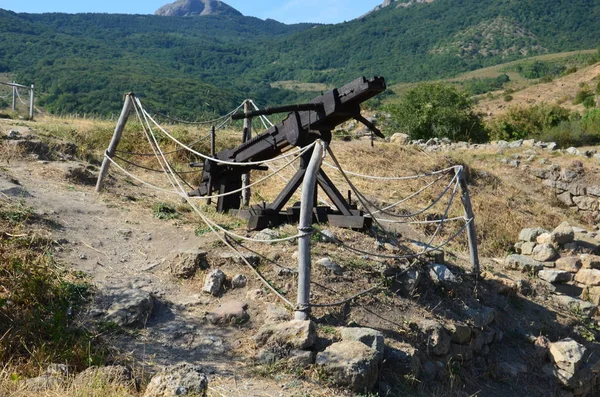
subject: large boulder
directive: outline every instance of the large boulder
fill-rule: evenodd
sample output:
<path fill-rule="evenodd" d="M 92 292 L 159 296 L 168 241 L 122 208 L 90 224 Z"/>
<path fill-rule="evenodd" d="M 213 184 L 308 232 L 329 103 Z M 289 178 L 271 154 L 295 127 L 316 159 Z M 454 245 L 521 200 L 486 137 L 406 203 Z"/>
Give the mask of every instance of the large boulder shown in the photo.
<path fill-rule="evenodd" d="M 544 264 L 540 262 L 529 257 L 522 255 L 514 254 L 512 255 L 508 255 L 505 261 L 506 268 L 513 270 L 519 270 L 525 273 L 529 272 L 542 270 L 544 268 Z"/>
<path fill-rule="evenodd" d="M 548 232 L 548 231 L 542 228 L 524 228 L 526 229 L 522 229 L 519 235 L 519 239 L 520 241 L 529 242 L 536 242 L 537 237 L 542 234 Z"/>
<path fill-rule="evenodd" d="M 558 254 L 551 245 L 547 244 L 539 244 L 533 249 L 532 254 L 532 258 L 540 262 L 548 262 L 556 260 L 558 258 Z"/>
<path fill-rule="evenodd" d="M 590 286 L 600 286 L 600 270 L 594 269 L 581 269 L 575 274 L 575 279 L 578 283 Z"/>
<path fill-rule="evenodd" d="M 213 324 L 220 324 L 224 325 L 231 324 L 242 324 L 248 321 L 250 317 L 246 310 L 248 306 L 247 303 L 238 301 L 228 301 L 211 310 L 207 315 L 207 319 Z"/>
<path fill-rule="evenodd" d="M 554 244 L 564 244 L 568 243 L 573 242 L 575 235 L 572 227 L 568 223 L 564 222 L 556 228 L 553 231 L 550 236 L 550 241 Z"/>
<path fill-rule="evenodd" d="M 176 364 L 163 369 L 155 375 L 154 375 L 149 384 L 143 397 L 169 397 L 184 396 L 205 397 L 208 389 L 208 380 L 202 367 L 186 363 Z"/>
<path fill-rule="evenodd" d="M 204 279 L 203 292 L 208 293 L 214 296 L 218 295 L 224 282 L 226 278 L 225 274 L 219 269 L 215 269 L 207 274 Z"/>
<path fill-rule="evenodd" d="M 379 361 L 377 351 L 358 341 L 343 341 L 330 345 L 324 352 L 317 354 L 316 364 L 335 385 L 348 388 L 357 393 L 366 393 L 372 390 L 378 378 L 379 372 Z"/>
<path fill-rule="evenodd" d="M 586 348 L 582 345 L 570 338 L 565 339 L 551 344 L 549 348 L 549 354 L 551 359 L 555 365 L 557 370 L 556 374 L 561 383 L 569 387 L 577 372 L 584 362 L 586 354 Z"/>

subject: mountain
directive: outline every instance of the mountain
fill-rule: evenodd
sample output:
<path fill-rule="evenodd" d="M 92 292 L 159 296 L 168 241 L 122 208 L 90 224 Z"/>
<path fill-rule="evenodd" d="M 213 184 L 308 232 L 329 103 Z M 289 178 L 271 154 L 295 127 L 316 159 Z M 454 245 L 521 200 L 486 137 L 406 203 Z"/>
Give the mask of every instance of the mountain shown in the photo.
<path fill-rule="evenodd" d="M 297 24 L 287 25 L 274 21 L 242 16 L 237 13 L 204 16 L 200 18 L 169 18 L 151 15 L 70 14 L 21 14 L 0 10 L 0 70 L 15 73 L 19 81 L 27 84 L 34 83 L 45 95 L 40 100 L 50 111 L 58 111 L 67 108 L 89 113 L 111 113 L 119 110 L 121 93 L 131 91 L 153 98 L 154 106 L 184 116 L 197 117 L 198 112 L 222 112 L 243 98 L 252 97 L 262 104 L 271 105 L 310 99 L 316 92 L 288 90 L 280 87 L 310 87 L 337 86 L 362 75 L 382 75 L 392 84 L 451 77 L 460 73 L 533 55 L 599 47 L 600 41 L 600 0 L 453 0 L 417 1 L 390 2 L 386 7 L 354 20 L 334 25 Z M 184 91 L 188 97 L 184 99 L 180 94 Z"/>
<path fill-rule="evenodd" d="M 241 16 L 242 14 L 234 8 L 219 0 L 179 0 L 166 5 L 158 9 L 155 13 L 155 15 L 166 16 L 177 16 L 181 17 L 194 16 L 219 15 L 232 15 Z"/>

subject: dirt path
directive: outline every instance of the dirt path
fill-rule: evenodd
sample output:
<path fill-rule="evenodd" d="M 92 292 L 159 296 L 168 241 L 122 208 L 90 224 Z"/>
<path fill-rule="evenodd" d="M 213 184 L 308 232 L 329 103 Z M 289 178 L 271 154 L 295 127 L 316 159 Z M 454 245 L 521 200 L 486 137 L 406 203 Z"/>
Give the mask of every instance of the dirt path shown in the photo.
<path fill-rule="evenodd" d="M 208 247 L 213 238 L 194 236 L 194 225 L 182 225 L 176 221 L 166 221 L 153 218 L 149 205 L 131 201 L 131 196 L 143 201 L 148 195 L 144 189 L 131 185 L 119 185 L 119 195 L 110 192 L 100 195 L 95 194 L 91 185 L 75 184 L 64 179 L 64 170 L 78 163 L 18 160 L 0 164 L 0 192 L 33 208 L 36 212 L 52 222 L 51 238 L 62 246 L 56 254 L 57 262 L 90 275 L 100 293 L 106 289 L 128 287 L 151 292 L 161 303 L 144 328 L 138 332 L 117 336 L 111 342 L 142 372 L 152 371 L 160 366 L 186 362 L 203 365 L 211 375 L 212 396 L 279 396 L 300 393 L 308 386 L 297 381 L 287 386 L 264 378 L 257 378 L 248 373 L 248 365 L 251 361 L 243 354 L 253 333 L 251 329 L 261 325 L 264 301 L 248 301 L 251 320 L 246 326 L 221 327 L 209 325 L 203 315 L 222 300 L 245 299 L 246 290 L 228 293 L 226 297 L 212 299 L 200 292 L 202 280 L 180 282 L 168 273 L 168 257 L 170 253 Z M 250 281 L 249 288 L 259 288 L 258 282 Z M 282 387 L 289 391 L 282 393 Z"/>

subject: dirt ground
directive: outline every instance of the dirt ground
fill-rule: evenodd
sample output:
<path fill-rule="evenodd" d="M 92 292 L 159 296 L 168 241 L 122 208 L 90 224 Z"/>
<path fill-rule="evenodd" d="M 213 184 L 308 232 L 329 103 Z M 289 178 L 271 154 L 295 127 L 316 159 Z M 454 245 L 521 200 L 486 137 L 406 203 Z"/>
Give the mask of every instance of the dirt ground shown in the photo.
<path fill-rule="evenodd" d="M 318 374 L 308 372 L 298 376 L 267 368 L 258 373 L 253 361 L 256 351 L 251 337 L 263 323 L 267 303 L 279 303 L 272 293 L 254 301 L 246 298 L 246 291 L 265 288 L 248 269 L 234 262 L 219 259 L 224 248 L 216 244 L 217 238 L 209 234 L 195 235 L 198 222 L 187 219 L 163 220 L 153 218 L 152 203 L 173 200 L 165 195 L 151 191 L 114 171 L 104 193 L 95 195 L 92 179 L 82 183 L 65 179 L 65 169 L 78 165 L 78 161 L 43 161 L 20 156 L 6 156 L 0 160 L 0 191 L 12 200 L 21 201 L 53 222 L 51 238 L 61 244 L 55 256 L 62 265 L 89 274 L 99 291 L 124 285 L 150 291 L 162 304 L 140 332 L 115 335 L 110 341 L 120 352 L 120 359 L 145 374 L 161 366 L 183 361 L 203 365 L 210 375 L 210 396 L 323 396 L 343 395 L 341 391 L 327 388 L 318 382 Z M 489 355 L 475 360 L 470 368 L 450 371 L 448 377 L 436 383 L 416 382 L 405 395 L 460 396 L 558 396 L 561 390 L 541 372 L 541 359 L 532 355 L 531 339 L 543 334 L 555 339 L 572 335 L 572 317 L 546 303 L 543 295 L 528 298 L 518 295 L 501 295 L 496 281 L 476 281 L 467 274 L 470 266 L 463 252 L 446 252 L 446 263 L 459 276 L 459 286 L 450 289 L 427 284 L 414 296 L 401 296 L 384 289 L 338 308 L 314 310 L 313 315 L 320 330 L 321 345 L 328 343 L 328 327 L 352 324 L 371 327 L 383 331 L 388 347 L 405 342 L 422 345 L 421 335 L 414 333 L 414 323 L 428 319 L 442 322 L 469 321 L 460 315 L 468 308 L 493 307 L 497 312 L 497 323 L 506 333 L 505 342 L 492 348 Z M 333 276 L 320 269 L 314 269 L 313 299 L 320 303 L 352 295 L 381 281 L 381 275 L 373 269 L 386 266 L 385 261 L 348 257 L 337 247 L 320 243 L 314 245 L 314 257 L 330 256 L 345 263 L 347 270 L 343 276 Z M 169 273 L 169 259 L 173 253 L 192 249 L 207 250 L 209 264 L 220 267 L 227 275 L 247 274 L 249 286 L 242 290 L 228 290 L 221 296 L 214 298 L 201 294 L 202 276 L 186 281 L 177 280 Z M 249 303 L 250 322 L 244 325 L 221 327 L 209 325 L 204 319 L 206 312 L 220 303 L 234 298 Z M 284 243 L 267 246 L 248 244 L 247 248 L 271 259 L 276 253 L 278 266 L 295 268 L 295 244 Z M 294 277 L 279 277 L 267 259 L 261 269 L 293 302 L 296 290 Z M 525 364 L 529 370 L 517 379 L 502 379 L 495 371 L 495 364 L 508 361 Z M 373 239 L 361 233 L 332 229 L 336 234 L 365 248 L 373 248 Z M 482 258 L 483 270 L 493 270 L 498 267 L 492 258 Z M 391 380 L 400 378 L 393 368 L 383 368 L 383 375 Z M 19 128 L 14 122 L 1 121 L 0 130 Z M 531 192 L 530 182 L 516 178 L 514 183 L 523 183 L 523 192 Z M 381 158 L 385 164 L 372 166 L 390 167 L 398 158 Z M 360 148 L 352 143 L 347 152 L 359 157 Z M 428 163 L 437 164 L 448 159 L 428 158 Z M 507 273 L 516 279 L 527 279 L 527 275 Z M 411 170 L 419 165 L 407 164 Z"/>

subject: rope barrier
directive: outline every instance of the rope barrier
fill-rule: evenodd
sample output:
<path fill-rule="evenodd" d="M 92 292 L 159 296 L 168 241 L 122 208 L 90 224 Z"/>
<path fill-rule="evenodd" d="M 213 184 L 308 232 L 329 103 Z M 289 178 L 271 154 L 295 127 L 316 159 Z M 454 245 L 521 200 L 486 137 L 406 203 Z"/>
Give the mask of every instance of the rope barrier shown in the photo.
<path fill-rule="evenodd" d="M 155 157 L 155 154 L 149 153 L 138 153 L 119 150 L 117 148 L 116 152 L 118 153 L 135 156 L 144 157 Z M 209 134 L 189 144 L 189 146 L 193 146 L 209 138 L 210 138 L 211 134 Z M 187 150 L 186 149 L 182 147 L 172 151 L 163 153 L 166 155 L 169 155 Z"/>
<path fill-rule="evenodd" d="M 210 160 L 215 162 L 219 164 L 238 166 L 261 165 L 280 160 L 281 159 L 293 156 L 304 149 L 301 148 L 290 153 L 279 156 L 269 160 L 250 162 L 236 162 L 226 161 L 211 157 L 203 154 L 192 149 L 181 142 L 174 137 L 170 134 L 161 126 L 142 108 L 142 110 L 155 125 L 168 137 L 172 140 L 192 153 L 206 160 Z M 135 98 L 136 102 L 141 106 L 141 101 L 140 103 L 139 98 Z M 305 147 L 306 148 L 311 148 L 314 144 L 314 143 Z"/>
<path fill-rule="evenodd" d="M 448 173 L 454 170 L 460 166 L 455 166 L 429 173 L 428 173 L 402 177 L 386 177 L 366 175 L 352 172 L 342 169 L 345 174 L 362 178 L 375 180 L 394 181 L 400 181 L 418 179 L 425 177 L 433 176 L 438 175 L 442 173 Z M 324 165 L 328 167 L 336 170 L 341 168 L 336 165 L 332 165 L 326 162 L 323 162 Z"/>
<path fill-rule="evenodd" d="M 164 114 L 159 112 L 155 110 L 152 112 L 159 116 L 175 122 L 177 123 L 193 125 L 208 125 L 213 124 L 227 118 L 231 117 L 235 113 L 242 107 L 243 107 L 244 103 L 238 106 L 238 107 L 226 114 L 215 119 L 203 121 L 199 121 L 193 122 L 175 118 Z M 152 111 L 152 107 L 148 108 Z"/>
<path fill-rule="evenodd" d="M 22 100 L 22 99 L 19 93 L 19 89 L 17 88 L 15 88 L 15 91 L 17 95 L 18 100 L 24 105 L 27 105 L 28 103 Z"/>
<path fill-rule="evenodd" d="M 138 164 L 130 161 L 117 155 L 112 156 L 118 160 L 122 161 L 130 165 L 147 171 L 159 173 L 163 173 L 165 171 L 161 170 L 155 169 Z M 198 170 L 194 171 L 179 171 L 178 174 L 189 174 L 202 172 Z"/>

